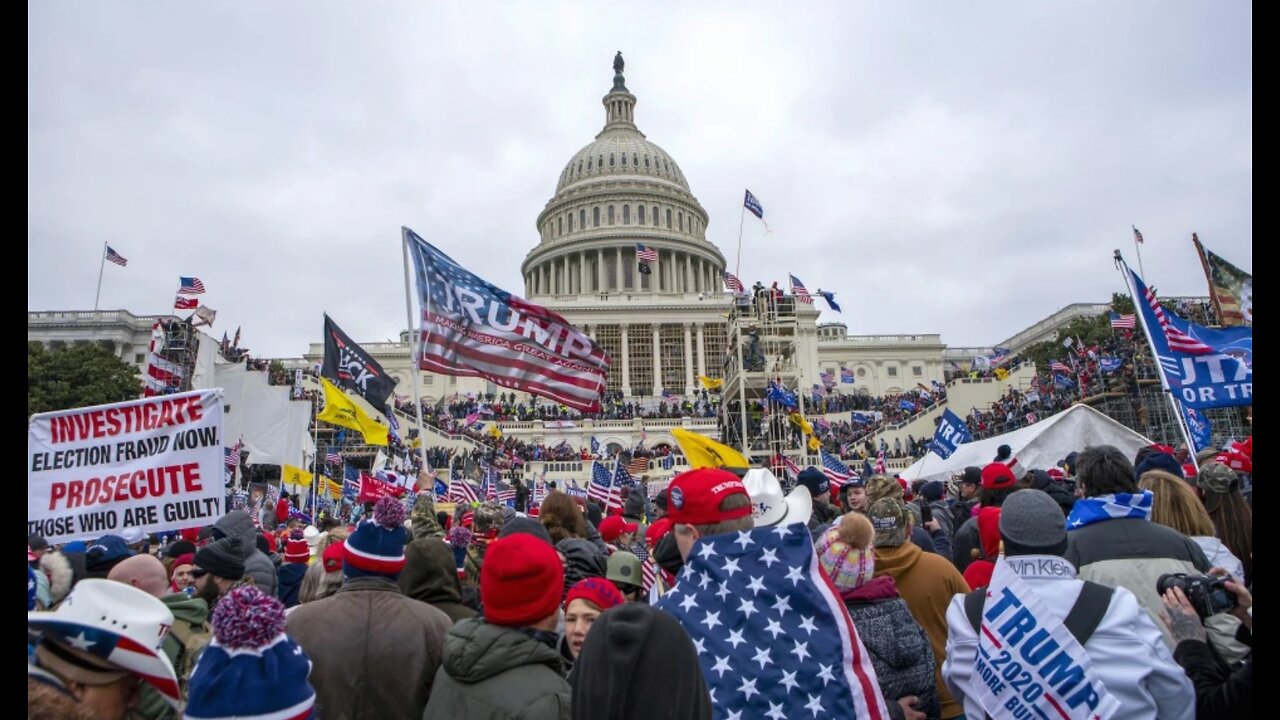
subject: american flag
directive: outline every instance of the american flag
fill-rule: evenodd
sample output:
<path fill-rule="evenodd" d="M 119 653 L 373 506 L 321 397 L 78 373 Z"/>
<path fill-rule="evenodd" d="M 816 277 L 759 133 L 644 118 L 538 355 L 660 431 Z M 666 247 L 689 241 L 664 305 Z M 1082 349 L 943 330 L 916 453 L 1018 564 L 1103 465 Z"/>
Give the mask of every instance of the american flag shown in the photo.
<path fill-rule="evenodd" d="M 545 479 L 540 479 L 535 482 L 531 502 L 536 505 L 541 503 L 543 499 L 547 496 L 548 488 Z M 545 478 L 545 470 L 542 477 Z"/>
<path fill-rule="evenodd" d="M 120 266 L 127 266 L 127 259 L 122 256 L 109 246 L 106 246 L 106 252 L 105 259 Z"/>
<path fill-rule="evenodd" d="M 341 465 L 343 461 L 341 454 L 331 447 L 327 449 L 325 457 L 325 462 L 330 465 Z"/>
<path fill-rule="evenodd" d="M 649 458 L 643 457 L 634 457 L 625 465 L 625 472 L 629 473 L 628 478 L 629 480 L 631 475 L 642 475 L 648 472 L 649 468 Z"/>
<path fill-rule="evenodd" d="M 650 554 L 647 553 L 642 563 L 642 580 L 644 593 L 648 593 L 656 580 L 656 565 L 654 559 Z"/>
<path fill-rule="evenodd" d="M 877 454 L 873 472 L 879 474 L 883 474 L 887 471 L 887 467 L 885 455 L 885 450 L 880 450 Z"/>
<path fill-rule="evenodd" d="M 820 378 L 824 385 L 831 385 L 835 383 L 835 377 L 833 373 L 823 371 L 825 372 L 820 372 Z"/>
<path fill-rule="evenodd" d="M 1135 285 L 1143 296 L 1147 305 L 1152 312 L 1172 351 L 1196 355 L 1212 354 L 1216 352 L 1213 348 L 1191 336 L 1174 326 L 1168 317 L 1154 294 L 1131 269 Z"/>
<path fill-rule="evenodd" d="M 880 720 L 889 717 L 870 658 L 839 596 L 821 573 L 807 528 L 801 523 L 703 537 L 695 544 L 675 586 L 655 604 L 678 619 L 693 641 L 718 720 L 753 718 L 822 718 Z"/>
<path fill-rule="evenodd" d="M 1126 314 L 1122 315 L 1112 312 L 1110 315 L 1110 325 L 1112 329 L 1117 329 L 1134 330 L 1136 327 L 1136 318 L 1135 314 Z"/>
<path fill-rule="evenodd" d="M 813 299 L 803 284 L 795 275 L 790 275 L 792 290 L 795 299 L 804 304 L 813 304 Z"/>
<path fill-rule="evenodd" d="M 190 298 L 179 296 L 175 296 L 174 309 L 178 310 L 197 309 L 199 302 L 194 298 Z"/>
<path fill-rule="evenodd" d="M 511 486 L 498 482 L 493 484 L 496 486 L 496 498 L 497 502 L 502 503 L 514 502 L 516 498 L 516 492 Z"/>
<path fill-rule="evenodd" d="M 800 473 L 800 470 L 797 464 L 788 456 L 780 456 L 780 463 L 785 474 L 788 475 L 792 482 L 797 481 Z"/>
<path fill-rule="evenodd" d="M 639 243 L 636 243 L 636 256 L 638 261 L 645 262 L 658 262 L 658 254 L 656 250 Z"/>
<path fill-rule="evenodd" d="M 1065 364 L 1057 360 L 1050 360 L 1050 369 L 1054 372 L 1069 373 L 1073 372 L 1072 368 Z"/>
<path fill-rule="evenodd" d="M 824 474 L 829 480 L 833 490 L 838 490 L 845 484 L 855 477 L 856 473 L 849 468 L 837 457 L 824 450 L 820 450 L 820 456 Z"/>
<path fill-rule="evenodd" d="M 542 396 L 583 412 L 598 412 L 610 361 L 603 349 L 561 316 L 500 289 L 465 269 L 407 228 L 402 231 L 414 263 L 421 319 L 420 345 L 418 349 L 420 369 L 447 375 L 482 377 L 501 386 Z"/>
<path fill-rule="evenodd" d="M 587 497 L 603 505 L 608 503 L 613 484 L 613 475 L 605 464 L 597 461 L 592 463 L 591 479 L 587 491 Z"/>
<path fill-rule="evenodd" d="M 1142 233 L 1133 225 L 1133 231 L 1135 242 L 1139 244 L 1144 244 L 1144 239 Z"/>
<path fill-rule="evenodd" d="M 480 498 L 474 487 L 461 476 L 455 475 L 450 479 L 447 497 L 448 501 L 466 503 L 479 502 Z"/>
<path fill-rule="evenodd" d="M 663 389 L 661 393 L 661 397 L 666 400 L 678 402 L 682 401 L 682 396 L 674 393 L 667 389 Z"/>
<path fill-rule="evenodd" d="M 177 292 L 180 294 L 191 295 L 196 295 L 206 293 L 205 287 L 199 278 L 193 277 L 180 277 L 180 286 Z"/>
<path fill-rule="evenodd" d="M 723 274 L 723 281 L 726 288 L 735 293 L 741 293 L 745 292 L 745 288 L 742 282 L 733 274 L 726 271 Z"/>

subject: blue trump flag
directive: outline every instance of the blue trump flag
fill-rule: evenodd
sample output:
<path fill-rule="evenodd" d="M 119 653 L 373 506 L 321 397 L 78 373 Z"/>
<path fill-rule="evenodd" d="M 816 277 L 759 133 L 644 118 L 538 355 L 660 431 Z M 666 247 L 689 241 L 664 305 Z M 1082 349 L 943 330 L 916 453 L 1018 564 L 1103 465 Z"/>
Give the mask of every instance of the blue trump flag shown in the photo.
<path fill-rule="evenodd" d="M 1184 406 L 1183 410 L 1186 426 L 1197 453 L 1211 446 L 1212 442 L 1212 427 L 1209 419 L 1196 409 Z"/>
<path fill-rule="evenodd" d="M 1102 373 L 1109 374 L 1119 370 L 1123 363 L 1122 359 L 1118 357 L 1104 357 L 1099 358 L 1099 367 Z"/>
<path fill-rule="evenodd" d="M 914 412 L 916 408 L 915 404 L 907 400 L 899 400 L 899 408 L 905 410 L 909 412 Z"/>
<path fill-rule="evenodd" d="M 1164 310 L 1153 293 L 1133 270 L 1128 271 L 1133 284 L 1135 305 L 1140 313 L 1158 361 L 1163 383 L 1185 406 L 1199 410 L 1210 408 L 1252 404 L 1252 326 L 1232 327 L 1215 330 L 1192 323 Z"/>
<path fill-rule="evenodd" d="M 764 718 L 888 719 L 888 712 L 869 656 L 831 583 L 821 575 L 807 527 L 798 523 L 701 537 L 694 545 L 674 587 L 655 606 L 674 616 L 691 636 L 713 704 L 713 717 L 718 720 Z"/>
<path fill-rule="evenodd" d="M 758 218 L 763 219 L 763 210 L 762 205 L 749 189 L 745 191 L 744 202 L 744 207 Z"/>
<path fill-rule="evenodd" d="M 947 409 L 940 420 L 929 448 L 943 459 L 949 458 L 956 450 L 959 445 L 973 440 L 971 432 L 961 418 L 954 414 L 951 410 Z"/>
<path fill-rule="evenodd" d="M 798 401 L 795 394 L 780 385 L 776 382 L 772 382 L 767 393 L 767 398 L 772 401 L 777 402 L 788 408 L 793 408 L 798 407 Z"/>

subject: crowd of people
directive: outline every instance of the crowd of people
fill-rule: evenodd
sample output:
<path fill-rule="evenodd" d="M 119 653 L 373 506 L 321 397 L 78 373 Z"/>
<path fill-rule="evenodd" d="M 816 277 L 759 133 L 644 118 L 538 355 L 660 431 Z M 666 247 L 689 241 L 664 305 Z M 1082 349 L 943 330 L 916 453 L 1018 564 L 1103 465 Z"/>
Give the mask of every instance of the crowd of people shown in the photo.
<path fill-rule="evenodd" d="M 1136 718 L 1249 717 L 1252 712 L 1252 440 L 1197 457 L 1199 469 L 1168 446 L 1145 447 L 1132 459 L 1111 446 L 1082 447 L 1051 468 L 1021 468 L 1005 446 L 990 463 L 947 479 L 910 482 L 880 474 L 833 486 L 821 468 L 805 468 L 789 493 L 769 470 L 690 469 L 657 493 L 642 478 L 609 507 L 558 491 L 503 507 L 489 502 L 449 507 L 427 490 L 406 501 L 382 497 L 353 525 L 322 515 L 312 524 L 284 510 L 258 516 L 234 510 L 209 525 L 151 537 L 135 531 L 52 545 L 40 536 L 28 537 L 28 718 L 269 717 L 523 719 L 870 717 L 903 719 L 1023 716 L 1044 705 L 1041 693 L 1090 716 Z M 1020 693 L 1016 682 L 992 681 L 1000 640 L 1016 650 L 1038 693 Z"/>

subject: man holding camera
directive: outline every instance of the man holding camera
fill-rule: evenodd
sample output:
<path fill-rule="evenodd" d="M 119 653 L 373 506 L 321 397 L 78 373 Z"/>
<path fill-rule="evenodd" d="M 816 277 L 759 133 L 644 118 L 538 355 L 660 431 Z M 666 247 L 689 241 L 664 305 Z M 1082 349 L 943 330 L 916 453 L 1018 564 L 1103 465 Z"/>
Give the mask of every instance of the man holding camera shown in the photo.
<path fill-rule="evenodd" d="M 1127 589 L 1135 595 L 1163 633 L 1167 648 L 1173 650 L 1173 638 L 1158 621 L 1163 607 L 1156 585 L 1161 575 L 1178 573 L 1195 574 L 1208 572 L 1210 565 L 1203 552 L 1194 541 L 1172 529 L 1150 521 L 1152 494 L 1137 487 L 1133 463 L 1113 445 L 1090 446 L 1077 456 L 1077 485 L 1080 496 L 1066 522 L 1070 540 L 1064 558 L 1079 570 L 1079 578 L 1110 587 Z"/>
<path fill-rule="evenodd" d="M 1220 608 L 1212 594 L 1193 591 L 1191 599 L 1182 589 L 1184 583 L 1171 583 L 1162 598 L 1167 611 L 1161 616 L 1175 638 L 1174 658 L 1183 667 L 1195 686 L 1197 718 L 1253 717 L 1252 651 L 1234 668 L 1228 667 L 1209 646 L 1203 621 Z M 1251 593 L 1234 579 L 1227 579 L 1218 594 L 1229 593 L 1234 599 L 1234 607 L 1229 611 L 1241 621 L 1236 639 L 1252 648 Z"/>

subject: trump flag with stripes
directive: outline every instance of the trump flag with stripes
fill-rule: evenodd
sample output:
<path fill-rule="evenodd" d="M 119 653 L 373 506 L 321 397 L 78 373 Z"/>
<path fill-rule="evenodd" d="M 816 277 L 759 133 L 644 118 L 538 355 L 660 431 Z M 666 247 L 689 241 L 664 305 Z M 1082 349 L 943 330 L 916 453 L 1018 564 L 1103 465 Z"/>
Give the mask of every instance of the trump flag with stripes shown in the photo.
<path fill-rule="evenodd" d="M 558 314 L 498 288 L 464 268 L 408 228 L 403 228 L 403 238 L 414 266 L 421 324 L 418 360 L 421 369 L 448 375 L 483 377 L 499 385 L 545 397 L 582 412 L 598 411 L 610 360 L 602 348 Z"/>

